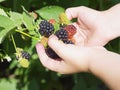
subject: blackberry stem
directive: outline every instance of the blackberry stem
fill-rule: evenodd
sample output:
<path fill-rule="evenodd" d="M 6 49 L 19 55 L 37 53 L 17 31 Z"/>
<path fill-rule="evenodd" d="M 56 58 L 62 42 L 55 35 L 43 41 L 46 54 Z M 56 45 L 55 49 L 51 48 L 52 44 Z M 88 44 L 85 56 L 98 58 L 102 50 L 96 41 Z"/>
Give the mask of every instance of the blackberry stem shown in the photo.
<path fill-rule="evenodd" d="M 16 52 L 17 52 L 17 49 L 15 41 L 13 35 L 11 34 L 12 41 Z"/>
<path fill-rule="evenodd" d="M 40 40 L 41 36 L 40 38 L 34 37 L 24 32 L 19 30 L 15 30 L 15 31 L 27 36 L 34 39 L 39 40 Z"/>

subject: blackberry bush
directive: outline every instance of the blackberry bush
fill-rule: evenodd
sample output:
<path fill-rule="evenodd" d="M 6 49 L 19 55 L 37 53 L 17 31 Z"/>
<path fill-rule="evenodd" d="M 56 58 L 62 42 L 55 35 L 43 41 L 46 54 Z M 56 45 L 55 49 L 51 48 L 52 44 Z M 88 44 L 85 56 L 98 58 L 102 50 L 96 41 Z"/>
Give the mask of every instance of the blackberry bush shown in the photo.
<path fill-rule="evenodd" d="M 54 30 L 54 26 L 49 22 L 46 20 L 42 20 L 44 21 L 41 21 L 39 25 L 40 29 L 39 30 L 40 34 L 46 37 L 49 37 L 52 33 L 53 35 Z"/>

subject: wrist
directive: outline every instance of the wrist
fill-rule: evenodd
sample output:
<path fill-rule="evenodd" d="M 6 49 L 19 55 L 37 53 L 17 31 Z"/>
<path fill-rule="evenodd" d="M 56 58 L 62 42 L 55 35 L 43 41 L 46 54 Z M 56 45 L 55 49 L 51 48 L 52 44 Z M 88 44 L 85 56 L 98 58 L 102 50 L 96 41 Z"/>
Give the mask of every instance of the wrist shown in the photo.
<path fill-rule="evenodd" d="M 102 12 L 102 15 L 104 20 L 102 21 L 104 21 L 103 24 L 103 25 L 107 25 L 104 27 L 104 31 L 106 31 L 108 36 L 109 40 L 112 40 L 118 37 L 120 37 L 120 17 L 119 19 L 120 14 L 119 9 L 120 11 L 120 4 L 118 4 L 114 6 L 107 10 Z"/>
<path fill-rule="evenodd" d="M 120 85 L 119 86 L 120 79 L 119 77 L 120 75 L 119 69 L 120 65 L 119 67 L 120 61 L 120 55 L 116 53 L 105 50 L 97 50 L 94 52 L 92 53 L 96 55 L 90 59 L 92 60 L 89 62 L 89 72 L 90 72 L 99 78 L 108 86 L 112 89 L 117 90 L 118 90 Z"/>
<path fill-rule="evenodd" d="M 93 47 L 93 49 L 92 49 L 90 54 L 90 58 L 88 62 L 88 72 L 90 72 L 94 74 L 94 72 L 97 66 L 99 67 L 98 64 L 99 66 L 99 61 L 103 60 L 105 53 L 107 50 L 103 47 Z"/>

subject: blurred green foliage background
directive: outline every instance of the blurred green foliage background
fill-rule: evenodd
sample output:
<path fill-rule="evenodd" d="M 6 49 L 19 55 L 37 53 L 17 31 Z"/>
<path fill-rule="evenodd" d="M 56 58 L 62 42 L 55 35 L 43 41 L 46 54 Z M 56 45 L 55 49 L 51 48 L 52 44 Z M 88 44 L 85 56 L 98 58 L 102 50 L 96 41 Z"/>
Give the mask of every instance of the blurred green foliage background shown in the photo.
<path fill-rule="evenodd" d="M 12 62 L 8 62 L 5 60 L 0 62 L 0 90 L 109 90 L 102 81 L 97 78 L 94 76 L 88 73 L 81 73 L 69 75 L 61 75 L 58 73 L 48 70 L 42 66 L 38 58 L 35 47 L 36 41 L 32 39 L 23 39 L 19 33 L 15 33 L 14 35 L 17 46 L 23 48 L 23 49 L 28 51 L 31 55 L 30 67 L 26 69 L 18 66 L 14 55 L 15 51 L 13 45 L 9 36 L 8 35 L 4 36 L 3 35 L 4 39 L 0 45 L 0 53 L 1 57 L 7 54 L 8 55 L 12 58 Z M 39 16 L 39 17 L 44 18 L 51 16 L 55 17 L 55 12 L 59 13 L 60 10 L 60 12 L 65 10 L 66 8 L 78 6 L 85 6 L 98 10 L 105 10 L 120 2 L 120 0 L 0 0 L 0 15 L 7 15 L 18 21 L 19 22 L 16 22 L 18 25 L 21 24 L 20 17 L 23 16 L 24 18 L 24 22 L 28 25 L 26 25 L 28 30 L 29 29 L 33 28 L 29 22 L 32 21 L 26 14 L 23 14 L 23 7 L 29 12 L 37 12 Z M 118 38 L 110 42 L 105 46 L 107 49 L 117 53 L 120 53 L 120 39 Z M 48 14 L 47 11 L 46 6 L 55 6 Z M 1 25 L 3 23 L 7 23 L 6 25 L 9 23 L 2 18 L 0 20 L 0 27 Z M 1 33 L 2 29 L 0 28 L 0 40 L 2 35 Z M 10 14 L 12 13 L 11 12 L 17 12 L 15 13 Z M 4 32 L 7 33 L 7 31 Z M 40 20 L 39 18 L 38 21 Z M 33 31 L 32 34 L 34 33 Z"/>

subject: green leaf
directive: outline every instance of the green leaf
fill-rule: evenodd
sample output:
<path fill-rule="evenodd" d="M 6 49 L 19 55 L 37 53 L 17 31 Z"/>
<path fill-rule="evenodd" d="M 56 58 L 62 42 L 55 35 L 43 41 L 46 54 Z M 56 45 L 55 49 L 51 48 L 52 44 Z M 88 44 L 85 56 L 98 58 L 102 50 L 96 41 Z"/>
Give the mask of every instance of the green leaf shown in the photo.
<path fill-rule="evenodd" d="M 41 8 L 41 9 L 36 11 L 42 18 L 48 20 L 53 18 L 54 19 L 57 21 L 60 19 L 58 17 L 61 12 L 64 12 L 64 8 L 57 6 L 48 6 Z"/>
<path fill-rule="evenodd" d="M 0 0 L 0 2 L 6 1 L 4 0 Z"/>
<path fill-rule="evenodd" d="M 1 26 L 0 31 L 0 45 L 4 39 L 8 34 L 9 33 L 13 30 L 13 28 L 17 27 L 16 26 L 14 22 L 9 18 L 5 16 L 1 15 L 0 16 L 0 28 Z"/>
<path fill-rule="evenodd" d="M 22 17 L 23 19 L 22 14 L 15 12 L 10 12 L 10 17 L 16 24 L 18 26 L 22 24 Z"/>
<path fill-rule="evenodd" d="M 24 12 L 23 13 L 23 22 L 29 31 L 30 30 L 34 30 L 34 24 L 33 26 L 34 18 L 31 16 L 30 15 L 23 7 Z"/>
<path fill-rule="evenodd" d="M 2 9 L 0 7 L 0 15 L 7 16 L 6 12 Z"/>
<path fill-rule="evenodd" d="M 60 25 L 58 24 L 60 23 L 55 23 L 54 25 L 55 31 L 54 31 L 55 33 L 58 29 L 59 30 Z"/>
<path fill-rule="evenodd" d="M 17 87 L 17 81 L 14 79 L 0 79 L 0 89 L 3 90 L 17 90 L 16 85 Z"/>
<path fill-rule="evenodd" d="M 10 30 L 8 29 L 3 29 L 1 30 L 0 31 L 0 44 L 1 44 L 6 36 Z"/>
<path fill-rule="evenodd" d="M 15 23 L 9 18 L 5 16 L 1 15 L 0 16 L 0 27 L 7 28 L 14 27 L 15 25 Z"/>

